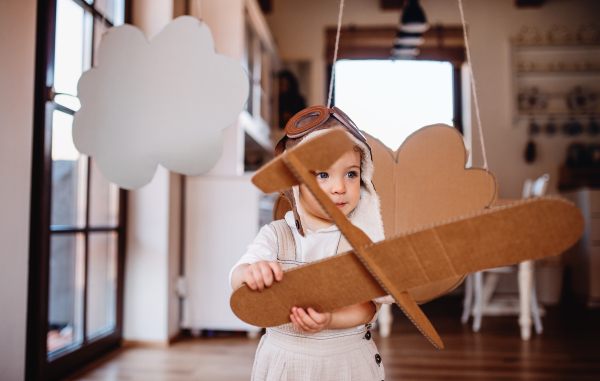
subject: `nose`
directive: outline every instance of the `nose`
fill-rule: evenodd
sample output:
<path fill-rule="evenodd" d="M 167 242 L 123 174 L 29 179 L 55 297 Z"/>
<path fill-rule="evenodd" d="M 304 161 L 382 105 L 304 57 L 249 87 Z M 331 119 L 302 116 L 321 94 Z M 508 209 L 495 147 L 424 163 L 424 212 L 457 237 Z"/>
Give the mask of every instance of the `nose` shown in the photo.
<path fill-rule="evenodd" d="M 333 194 L 337 194 L 342 195 L 346 193 L 346 188 L 343 180 L 337 179 L 331 184 L 330 192 Z"/>

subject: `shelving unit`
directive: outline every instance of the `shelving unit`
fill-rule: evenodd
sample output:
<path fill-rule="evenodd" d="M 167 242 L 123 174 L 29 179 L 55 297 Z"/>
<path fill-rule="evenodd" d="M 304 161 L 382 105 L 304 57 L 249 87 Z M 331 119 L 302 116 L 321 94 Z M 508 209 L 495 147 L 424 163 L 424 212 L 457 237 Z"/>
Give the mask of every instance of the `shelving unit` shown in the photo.
<path fill-rule="evenodd" d="M 249 75 L 251 84 L 248 103 L 239 120 L 240 125 L 245 132 L 244 147 L 244 172 L 254 172 L 259 167 L 273 158 L 274 144 L 270 138 L 276 118 L 277 102 L 276 85 L 277 73 L 281 65 L 274 41 L 258 8 L 254 6 L 255 2 L 247 1 L 244 15 L 245 32 L 244 41 L 244 49 L 242 62 Z"/>
<path fill-rule="evenodd" d="M 579 43 L 567 44 L 523 44 L 513 41 L 512 46 L 513 70 L 513 114 L 515 127 L 521 119 L 544 116 L 548 119 L 552 117 L 564 119 L 575 118 L 583 120 L 594 114 L 600 114 L 600 100 L 595 101 L 595 106 L 582 109 L 570 109 L 567 104 L 567 95 L 579 86 L 596 94 L 600 94 L 600 44 L 583 44 Z M 546 97 L 546 107 L 539 107 L 531 109 L 523 109 L 519 103 L 519 96 L 524 92 L 536 86 Z"/>

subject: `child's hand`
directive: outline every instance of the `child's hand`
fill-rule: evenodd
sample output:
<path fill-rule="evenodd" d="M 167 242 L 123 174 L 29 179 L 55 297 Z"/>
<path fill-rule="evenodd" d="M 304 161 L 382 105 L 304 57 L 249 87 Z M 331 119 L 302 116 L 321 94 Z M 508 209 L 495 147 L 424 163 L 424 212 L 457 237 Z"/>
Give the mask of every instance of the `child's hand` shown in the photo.
<path fill-rule="evenodd" d="M 324 313 L 319 313 L 314 310 L 315 309 L 309 308 L 305 312 L 303 308 L 292 307 L 292 313 L 290 316 L 292 323 L 298 328 L 306 332 L 311 333 L 316 333 L 320 332 L 329 326 L 331 319 L 332 315 L 330 312 Z"/>
<path fill-rule="evenodd" d="M 245 268 L 242 274 L 241 282 L 246 284 L 253 290 L 263 291 L 265 287 L 270 287 L 273 283 L 274 279 L 281 282 L 283 272 L 279 263 L 275 261 L 270 262 L 266 261 L 260 261 L 252 264 Z"/>

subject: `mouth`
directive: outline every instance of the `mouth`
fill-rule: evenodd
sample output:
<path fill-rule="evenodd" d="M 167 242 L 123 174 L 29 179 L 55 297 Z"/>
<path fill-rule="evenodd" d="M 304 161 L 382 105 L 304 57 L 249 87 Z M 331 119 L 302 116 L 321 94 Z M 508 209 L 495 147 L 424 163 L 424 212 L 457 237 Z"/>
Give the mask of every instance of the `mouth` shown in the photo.
<path fill-rule="evenodd" d="M 336 205 L 340 208 L 342 208 L 346 205 L 348 204 L 346 203 L 336 203 Z"/>

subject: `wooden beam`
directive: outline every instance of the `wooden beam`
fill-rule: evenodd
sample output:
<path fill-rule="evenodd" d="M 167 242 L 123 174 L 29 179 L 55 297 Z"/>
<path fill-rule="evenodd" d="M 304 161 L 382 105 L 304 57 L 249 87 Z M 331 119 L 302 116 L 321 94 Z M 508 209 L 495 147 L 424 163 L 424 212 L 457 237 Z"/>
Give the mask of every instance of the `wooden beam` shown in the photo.
<path fill-rule="evenodd" d="M 402 9 L 404 5 L 404 0 L 380 0 L 380 8 L 383 10 L 395 10 Z"/>
<path fill-rule="evenodd" d="M 517 8 L 536 7 L 541 7 L 547 1 L 545 0 L 515 0 L 515 6 L 516 4 Z"/>
<path fill-rule="evenodd" d="M 390 51 L 393 46 L 397 31 L 396 26 L 385 26 L 381 27 L 364 27 L 342 28 L 339 42 L 338 59 L 390 59 Z M 454 66 L 459 66 L 465 61 L 464 43 L 462 27 L 457 25 L 451 26 L 434 26 L 423 34 L 424 42 L 419 48 L 421 53 L 415 59 L 450 61 Z M 326 30 L 326 58 L 328 63 L 332 64 L 337 29 L 332 27 Z"/>

